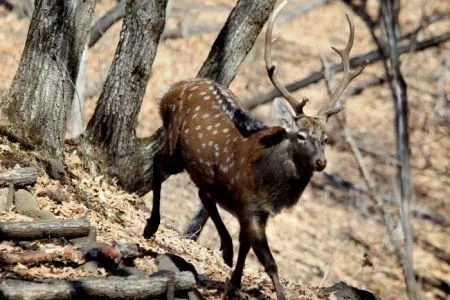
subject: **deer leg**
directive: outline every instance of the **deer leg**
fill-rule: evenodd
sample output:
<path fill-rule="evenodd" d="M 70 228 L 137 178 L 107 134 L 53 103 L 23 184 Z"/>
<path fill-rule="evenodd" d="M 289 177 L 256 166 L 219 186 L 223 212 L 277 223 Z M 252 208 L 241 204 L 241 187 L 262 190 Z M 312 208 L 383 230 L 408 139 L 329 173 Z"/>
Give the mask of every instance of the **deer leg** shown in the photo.
<path fill-rule="evenodd" d="M 246 258 L 250 249 L 250 245 L 248 240 L 247 237 L 241 227 L 240 238 L 240 242 L 238 256 L 236 266 L 232 274 L 231 279 L 231 284 L 235 287 L 240 289 L 241 285 L 241 280 L 245 263 Z"/>
<path fill-rule="evenodd" d="M 160 224 L 160 205 L 161 187 L 163 174 L 161 166 L 161 155 L 157 154 L 154 158 L 153 163 L 153 177 L 152 181 L 153 197 L 153 205 L 151 215 L 146 224 L 144 231 L 144 238 L 148 239 L 152 237 L 158 229 Z"/>
<path fill-rule="evenodd" d="M 225 262 L 228 266 L 232 267 L 233 261 L 233 246 L 231 237 L 219 213 L 215 202 L 211 195 L 207 193 L 202 190 L 199 190 L 199 196 L 201 200 L 203 205 L 214 223 L 217 230 L 219 234 L 221 241 L 221 245 L 222 255 Z"/>
<path fill-rule="evenodd" d="M 263 217 L 259 216 L 258 218 L 254 217 L 254 219 L 250 221 L 250 226 L 247 227 L 247 234 L 250 241 L 251 246 L 258 259 L 264 267 L 266 272 L 270 277 L 275 288 L 278 300 L 284 300 L 285 298 L 282 286 L 279 279 L 278 270 L 276 263 L 272 255 L 268 244 L 266 235 L 265 230 L 267 220 L 267 216 Z"/>

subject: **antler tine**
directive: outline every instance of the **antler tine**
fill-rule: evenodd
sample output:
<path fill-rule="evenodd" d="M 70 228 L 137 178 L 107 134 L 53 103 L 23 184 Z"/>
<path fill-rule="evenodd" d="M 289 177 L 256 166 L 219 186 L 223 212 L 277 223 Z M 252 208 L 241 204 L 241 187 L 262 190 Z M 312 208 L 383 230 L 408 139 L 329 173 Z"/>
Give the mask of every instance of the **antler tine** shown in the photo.
<path fill-rule="evenodd" d="M 334 92 L 332 93 L 330 101 L 322 106 L 317 115 L 321 117 L 325 117 L 326 121 L 331 116 L 343 110 L 344 108 L 344 104 L 337 106 L 335 106 L 344 91 L 350 82 L 362 72 L 367 64 L 365 63 L 354 70 L 351 70 L 350 63 L 350 52 L 353 45 L 354 37 L 354 27 L 352 21 L 346 13 L 346 17 L 349 25 L 350 30 L 349 37 L 346 47 L 344 49 L 340 49 L 333 47 L 331 48 L 340 55 L 342 61 L 343 67 L 344 72 L 343 77 L 341 82 Z"/>
<path fill-rule="evenodd" d="M 275 8 L 270 17 L 268 23 L 266 31 L 265 46 L 265 62 L 268 75 L 271 81 L 276 88 L 280 93 L 288 102 L 292 108 L 294 117 L 299 118 L 303 113 L 303 107 L 308 100 L 305 98 L 299 102 L 285 87 L 281 82 L 275 73 L 276 66 L 273 64 L 271 51 L 272 49 L 272 45 L 276 38 L 274 40 L 272 37 L 273 28 L 276 20 L 280 12 L 283 8 L 288 2 L 287 0 L 284 0 Z"/>

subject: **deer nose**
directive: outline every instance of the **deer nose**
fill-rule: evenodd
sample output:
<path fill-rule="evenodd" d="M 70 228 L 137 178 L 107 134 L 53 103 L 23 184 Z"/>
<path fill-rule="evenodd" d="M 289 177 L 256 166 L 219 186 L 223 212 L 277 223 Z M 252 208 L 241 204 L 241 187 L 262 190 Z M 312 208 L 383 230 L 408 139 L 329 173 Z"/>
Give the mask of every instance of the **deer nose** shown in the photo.
<path fill-rule="evenodd" d="M 319 159 L 321 158 L 317 159 L 316 159 L 315 163 L 316 171 L 321 171 L 325 168 L 326 164 L 326 160 L 324 159 Z"/>

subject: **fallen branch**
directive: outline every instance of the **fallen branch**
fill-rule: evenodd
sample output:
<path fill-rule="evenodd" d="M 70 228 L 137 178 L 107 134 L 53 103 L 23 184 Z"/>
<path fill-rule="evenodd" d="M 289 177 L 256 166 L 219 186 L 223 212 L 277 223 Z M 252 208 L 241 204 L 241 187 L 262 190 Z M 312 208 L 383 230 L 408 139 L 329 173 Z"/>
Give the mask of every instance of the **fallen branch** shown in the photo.
<path fill-rule="evenodd" d="M 195 285 L 195 280 L 192 272 L 158 272 L 152 277 L 144 279 L 128 279 L 114 277 L 64 281 L 66 280 L 56 280 L 41 282 L 32 282 L 28 281 L 7 279 L 0 283 L 0 295 L 2 295 L 2 299 L 11 299 L 18 300 L 25 299 L 29 300 L 48 299 L 110 299 L 147 299 L 165 295 L 168 290 L 168 286 L 173 285 L 176 292 L 191 290 Z"/>
<path fill-rule="evenodd" d="M 38 239 L 59 238 L 57 237 L 71 238 L 85 236 L 89 235 L 90 223 L 88 219 L 79 219 L 77 220 L 37 221 L 27 222 L 4 222 L 0 223 L 0 240 L 23 240 Z"/>
<path fill-rule="evenodd" d="M 37 169 L 33 167 L 26 167 L 24 168 L 17 168 L 4 171 L 0 171 L 0 186 L 12 184 L 15 186 L 23 186 L 30 185 L 35 183 L 37 179 Z"/>
<path fill-rule="evenodd" d="M 450 31 L 447 32 L 416 43 L 413 48 L 410 43 L 399 46 L 397 50 L 398 54 L 402 54 L 421 51 L 433 47 L 450 40 Z M 297 90 L 324 79 L 323 71 L 315 71 L 304 78 L 287 85 L 286 88 L 289 92 L 293 92 Z M 377 50 L 373 50 L 369 52 L 355 57 L 350 60 L 351 67 L 355 68 L 366 62 L 373 63 L 383 59 L 382 54 Z M 259 105 L 269 102 L 276 97 L 280 96 L 278 90 L 273 89 L 266 94 L 259 95 L 247 101 L 246 105 L 249 110 Z M 334 73 L 343 71 L 341 64 L 332 64 L 329 69 Z M 387 59 L 390 54 L 387 52 Z"/>
<path fill-rule="evenodd" d="M 63 261 L 68 261 L 80 264 L 93 260 L 98 262 L 103 266 L 107 268 L 114 265 L 124 260 L 129 264 L 136 258 L 143 257 L 143 253 L 136 244 L 116 244 L 112 246 L 106 243 L 96 242 L 92 242 L 78 250 L 70 246 L 65 246 L 64 248 L 56 249 L 44 249 L 14 253 L 10 252 L 0 252 L 0 265 L 13 265 L 19 263 L 25 265 L 34 265 L 39 263 Z"/>
<path fill-rule="evenodd" d="M 67 246 L 61 249 L 51 250 L 27 251 L 19 253 L 0 252 L 0 265 L 14 265 L 19 263 L 25 265 L 34 265 L 42 263 L 50 262 L 63 261 L 69 261 L 79 263 L 85 263 L 84 254 L 70 246 Z"/>

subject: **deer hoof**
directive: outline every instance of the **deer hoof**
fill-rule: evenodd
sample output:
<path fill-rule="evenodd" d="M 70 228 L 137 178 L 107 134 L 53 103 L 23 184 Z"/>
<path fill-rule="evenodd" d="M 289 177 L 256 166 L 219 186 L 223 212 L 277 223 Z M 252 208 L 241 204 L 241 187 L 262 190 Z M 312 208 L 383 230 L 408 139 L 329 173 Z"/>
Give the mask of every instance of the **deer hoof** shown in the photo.
<path fill-rule="evenodd" d="M 147 220 L 147 223 L 145 227 L 143 235 L 145 239 L 149 239 L 155 234 L 159 227 L 160 222 L 160 218 L 158 217 L 151 218 Z"/>

